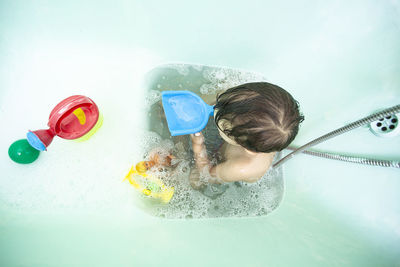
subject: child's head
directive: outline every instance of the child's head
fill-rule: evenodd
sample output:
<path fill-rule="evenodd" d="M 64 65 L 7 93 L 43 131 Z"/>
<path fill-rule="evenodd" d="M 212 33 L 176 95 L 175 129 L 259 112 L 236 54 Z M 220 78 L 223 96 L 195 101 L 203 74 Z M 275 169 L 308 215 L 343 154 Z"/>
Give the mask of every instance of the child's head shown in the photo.
<path fill-rule="evenodd" d="M 299 104 L 288 92 L 278 86 L 265 82 L 258 82 L 244 84 L 229 89 L 217 97 L 215 108 L 215 120 L 219 129 L 232 140 L 246 149 L 250 151 L 267 153 L 269 152 L 280 151 L 287 147 L 294 139 L 298 132 L 299 125 L 304 119 L 299 110 Z"/>

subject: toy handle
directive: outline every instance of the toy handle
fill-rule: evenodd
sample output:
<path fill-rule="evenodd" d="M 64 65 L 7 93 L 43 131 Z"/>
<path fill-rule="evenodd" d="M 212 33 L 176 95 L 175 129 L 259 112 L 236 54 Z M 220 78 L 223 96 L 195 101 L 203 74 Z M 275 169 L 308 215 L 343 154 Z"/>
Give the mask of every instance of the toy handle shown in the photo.
<path fill-rule="evenodd" d="M 207 112 L 209 115 L 210 116 L 214 116 L 214 107 L 216 106 L 210 106 L 212 105 L 205 104 L 206 106 Z"/>

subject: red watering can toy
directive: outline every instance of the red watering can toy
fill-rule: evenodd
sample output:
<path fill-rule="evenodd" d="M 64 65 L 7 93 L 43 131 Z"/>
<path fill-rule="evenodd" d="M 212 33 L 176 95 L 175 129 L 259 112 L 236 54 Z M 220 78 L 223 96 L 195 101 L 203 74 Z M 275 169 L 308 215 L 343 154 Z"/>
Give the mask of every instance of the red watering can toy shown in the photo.
<path fill-rule="evenodd" d="M 54 136 L 58 136 L 65 139 L 76 139 L 82 137 L 87 134 L 93 129 L 97 129 L 96 125 L 99 121 L 99 110 L 96 104 L 88 97 L 80 95 L 75 95 L 63 100 L 54 108 L 50 114 L 48 123 L 49 129 L 45 129 L 33 131 L 29 131 L 27 134 L 27 139 L 30 145 L 34 148 L 41 151 L 47 150 L 47 148 L 53 140 Z"/>
<path fill-rule="evenodd" d="M 8 153 L 10 158 L 15 162 L 22 164 L 27 164 L 31 163 L 37 159 L 41 151 L 45 151 L 52 141 L 55 135 L 65 139 L 74 139 L 85 140 L 95 133 L 102 124 L 102 117 L 96 104 L 88 97 L 80 95 L 75 95 L 63 100 L 54 108 L 50 114 L 48 123 L 49 129 L 45 129 L 33 131 L 29 131 L 27 134 L 27 139 L 22 139 L 15 142 L 9 147 Z"/>

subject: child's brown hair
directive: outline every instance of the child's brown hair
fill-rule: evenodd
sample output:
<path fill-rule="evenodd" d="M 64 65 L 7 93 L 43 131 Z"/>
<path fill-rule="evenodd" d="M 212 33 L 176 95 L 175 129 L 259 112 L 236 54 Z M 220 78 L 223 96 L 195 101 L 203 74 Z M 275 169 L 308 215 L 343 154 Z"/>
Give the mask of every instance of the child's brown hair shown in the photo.
<path fill-rule="evenodd" d="M 238 144 L 251 151 L 268 153 L 269 152 L 280 151 L 287 147 L 294 139 L 298 132 L 300 123 L 304 120 L 304 116 L 300 113 L 298 102 L 284 89 L 276 85 L 265 82 L 256 82 L 243 84 L 229 89 L 217 97 L 215 108 L 217 110 L 215 118 L 217 125 L 226 135 L 236 141 Z M 224 126 L 221 129 L 220 125 Z"/>

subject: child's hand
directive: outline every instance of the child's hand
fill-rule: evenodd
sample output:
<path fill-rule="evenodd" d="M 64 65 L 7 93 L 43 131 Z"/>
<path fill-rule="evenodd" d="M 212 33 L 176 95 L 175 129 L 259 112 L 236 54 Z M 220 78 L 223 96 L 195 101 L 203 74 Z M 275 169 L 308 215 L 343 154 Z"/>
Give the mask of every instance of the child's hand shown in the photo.
<path fill-rule="evenodd" d="M 198 145 L 202 145 L 204 142 L 204 137 L 202 133 L 200 132 L 197 133 L 189 135 L 191 136 L 192 143 Z"/>
<path fill-rule="evenodd" d="M 194 158 L 196 163 L 196 167 L 201 171 L 205 168 L 210 168 L 210 163 L 208 159 L 205 143 L 204 145 L 204 137 L 201 132 L 195 134 L 191 134 L 192 144 L 192 149 L 194 154 Z"/>
<path fill-rule="evenodd" d="M 201 182 L 200 177 L 200 173 L 197 168 L 193 168 L 190 173 L 189 178 L 190 185 L 191 185 L 193 189 L 198 190 L 199 190 L 205 185 Z"/>
<path fill-rule="evenodd" d="M 205 157 L 207 156 L 204 144 L 204 139 L 205 141 L 203 134 L 200 132 L 197 133 L 189 135 L 191 136 L 192 144 L 192 148 L 195 155 L 195 159 L 201 159 L 198 157 Z"/>

